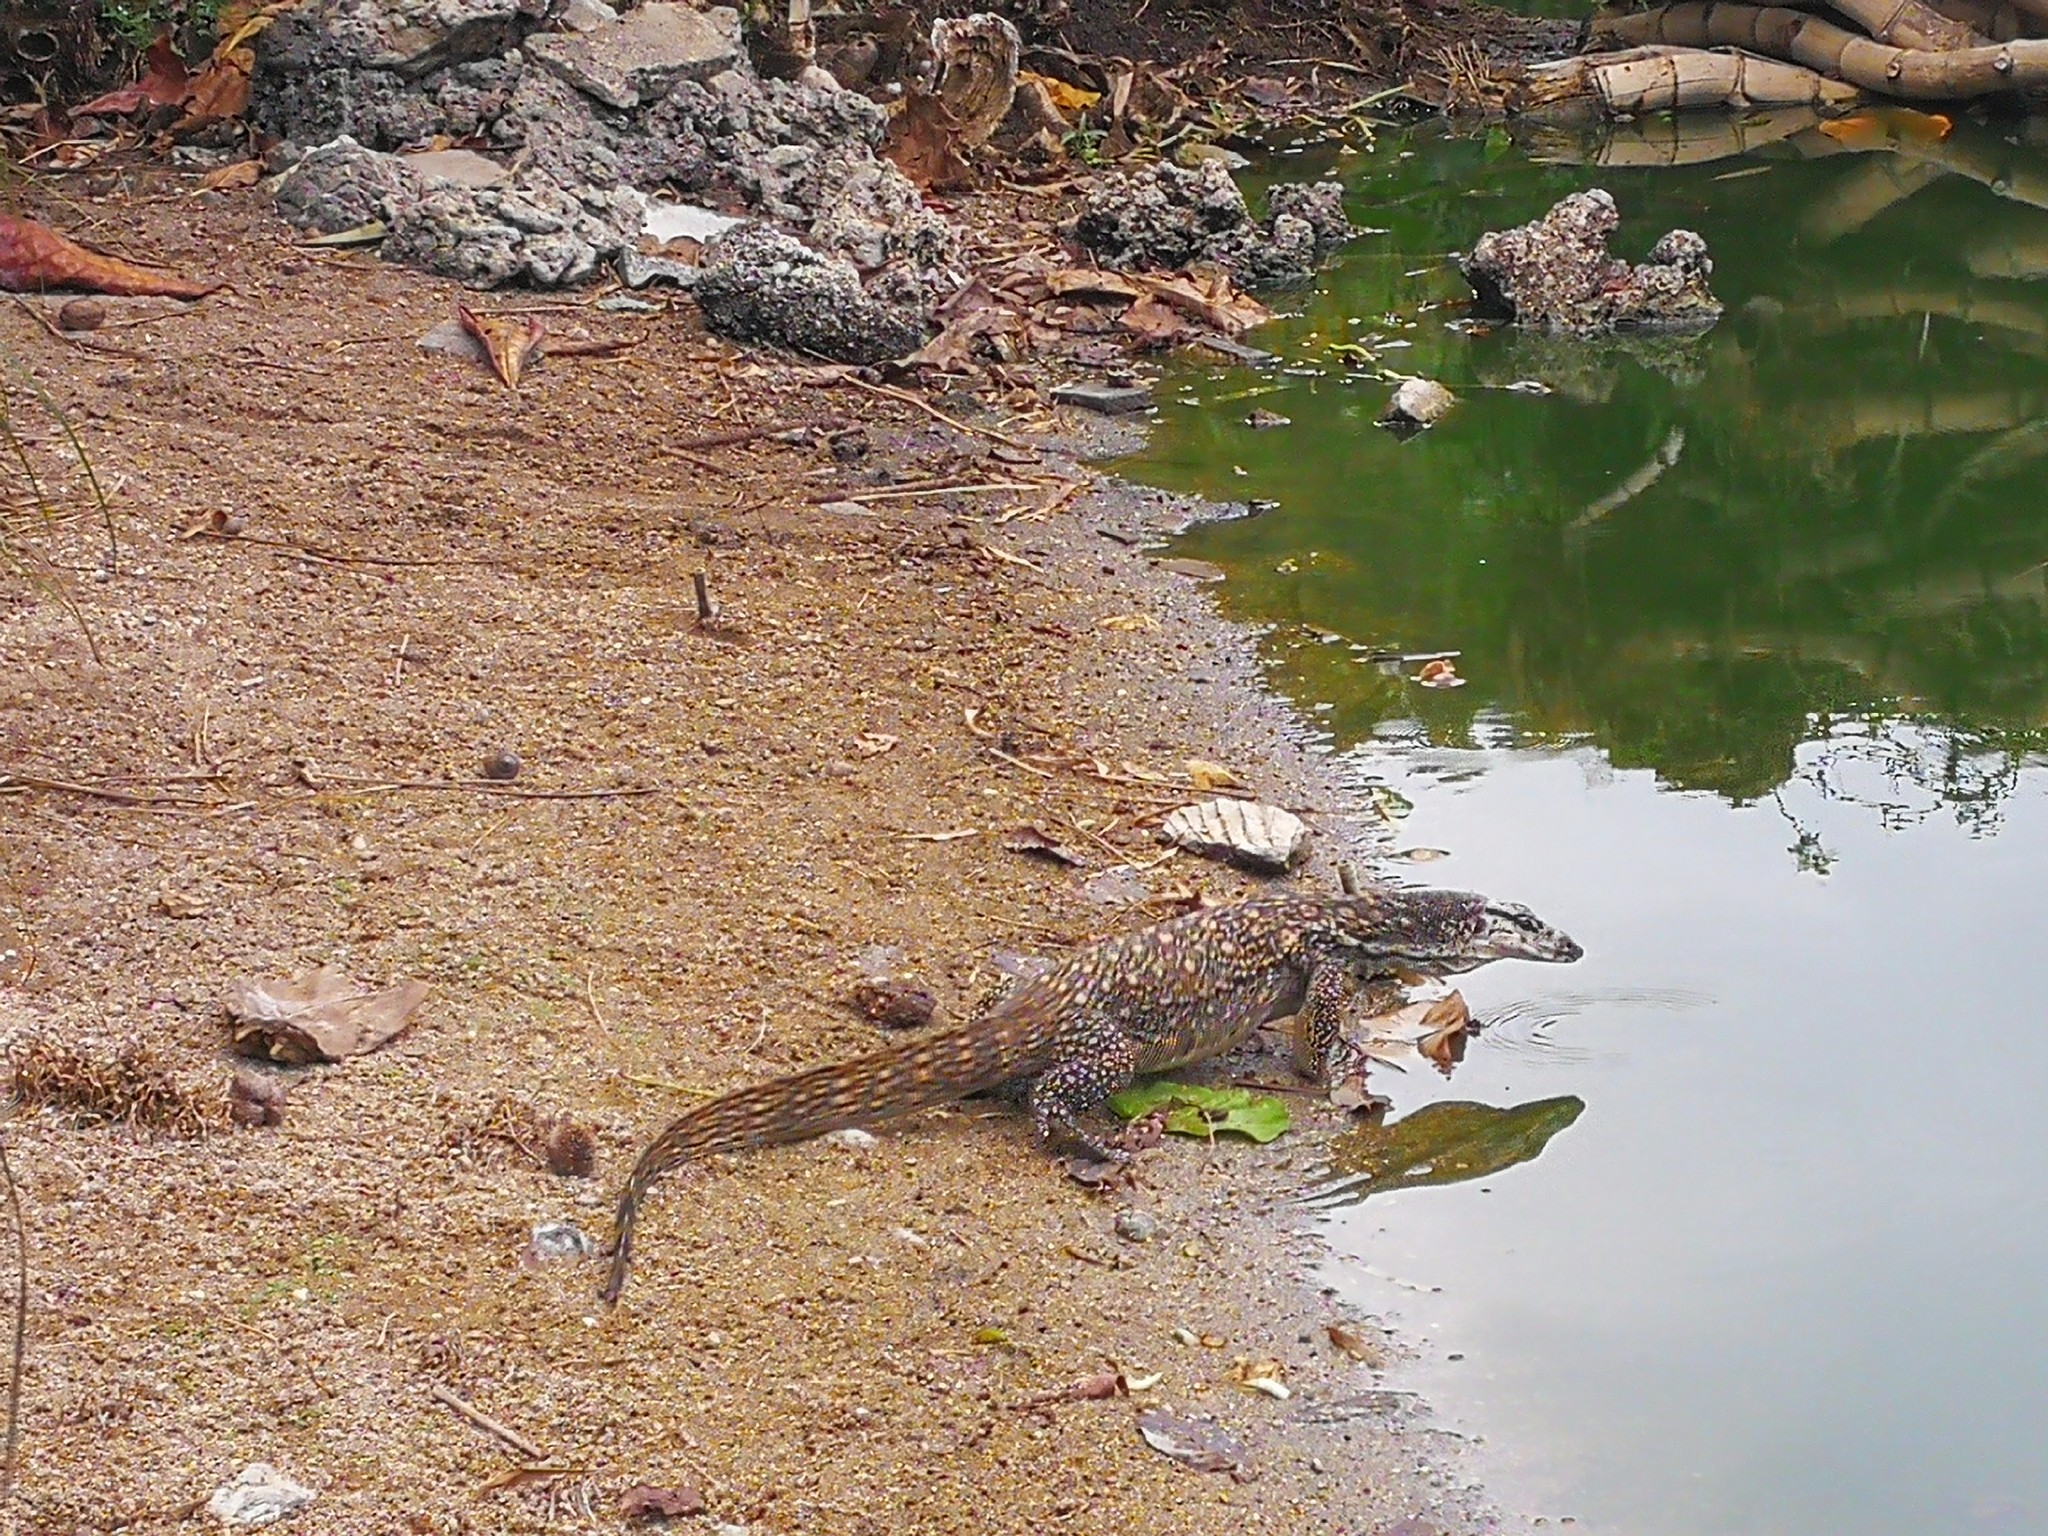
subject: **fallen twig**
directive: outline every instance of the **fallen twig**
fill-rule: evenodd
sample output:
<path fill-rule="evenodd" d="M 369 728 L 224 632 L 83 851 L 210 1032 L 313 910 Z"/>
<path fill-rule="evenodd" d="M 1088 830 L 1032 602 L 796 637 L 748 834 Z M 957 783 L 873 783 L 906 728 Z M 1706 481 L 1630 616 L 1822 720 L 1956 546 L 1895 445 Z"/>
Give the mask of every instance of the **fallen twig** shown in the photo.
<path fill-rule="evenodd" d="M 640 1075 L 622 1074 L 623 1080 L 630 1084 L 662 1091 L 676 1092 L 699 1097 L 716 1097 L 722 1090 L 687 1085 L 670 1080 Z"/>
<path fill-rule="evenodd" d="M 529 1463 L 545 1463 L 550 1460 L 545 1451 L 523 1436 L 481 1411 L 441 1384 L 430 1385 L 430 1394 L 434 1399 L 527 1458 Z"/>
<path fill-rule="evenodd" d="M 840 431 L 849 425 L 844 418 L 834 417 L 820 423 L 778 421 L 680 440 L 668 446 L 681 450 L 697 450 L 740 445 L 762 438 L 809 428 L 821 432 Z"/>
<path fill-rule="evenodd" d="M 221 542 L 237 542 L 282 549 L 307 558 L 336 564 L 364 564 L 395 567 L 421 567 L 451 565 L 493 566 L 499 562 L 487 557 L 396 557 L 349 553 L 297 540 L 252 534 L 244 532 L 234 533 L 205 526 L 189 529 L 182 537 Z"/>
<path fill-rule="evenodd" d="M 139 794 L 101 784 L 91 784 L 24 774 L 10 770 L 0 769 L 0 791 L 16 788 L 54 793 L 69 793 L 131 806 L 170 806 L 207 807 L 213 805 L 213 801 L 180 796 Z"/>
<path fill-rule="evenodd" d="M 467 791 L 505 798 L 540 800 L 574 800 L 634 797 L 662 793 L 662 786 L 626 786 L 551 790 L 523 788 L 488 779 L 466 780 L 350 781 L 315 782 L 301 770 L 301 781 L 320 794 L 356 795 L 414 791 Z"/>
<path fill-rule="evenodd" d="M 65 332 L 39 310 L 18 295 L 9 295 L 13 302 L 32 318 L 48 335 L 61 342 L 79 349 L 105 357 L 116 357 L 139 362 L 151 361 L 144 353 L 112 343 L 97 343 L 90 336 Z"/>
<path fill-rule="evenodd" d="M 849 384 L 872 394 L 911 405 L 922 410 L 937 420 L 963 433 L 980 436 L 1020 450 L 1032 451 L 1032 445 L 995 429 L 970 425 L 947 414 L 915 394 L 891 386 L 872 384 L 851 374 L 840 373 L 828 382 Z"/>
<path fill-rule="evenodd" d="M 831 501 L 861 503 L 886 500 L 908 500 L 944 495 L 986 493 L 1040 489 L 1042 481 L 946 482 L 851 492 L 834 491 L 815 493 L 811 499 L 816 505 Z"/>
<path fill-rule="evenodd" d="M 1060 508 L 1085 488 L 1085 482 L 1071 481 L 1062 484 L 1056 492 L 1043 503 L 1035 507 L 1018 507 L 995 519 L 994 526 L 1004 526 L 1020 517 L 1041 518 L 1049 515 Z"/>
<path fill-rule="evenodd" d="M 17 1188 L 8 1159 L 5 1137 L 0 1135 L 0 1176 L 4 1181 L 16 1246 L 16 1292 L 4 1448 L 0 1453 L 0 1499 L 12 1497 L 18 1445 L 20 1399 L 24 1366 L 28 1289 L 25 1224 L 22 1215 Z"/>

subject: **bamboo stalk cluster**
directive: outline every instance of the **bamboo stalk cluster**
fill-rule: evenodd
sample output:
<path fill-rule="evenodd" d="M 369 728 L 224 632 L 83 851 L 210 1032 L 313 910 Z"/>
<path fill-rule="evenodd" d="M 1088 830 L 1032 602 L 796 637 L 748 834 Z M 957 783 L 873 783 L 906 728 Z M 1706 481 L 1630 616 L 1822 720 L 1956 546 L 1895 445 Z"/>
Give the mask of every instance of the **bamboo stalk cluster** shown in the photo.
<path fill-rule="evenodd" d="M 1614 117 L 1711 105 L 1738 110 L 1777 106 L 1845 107 L 1860 93 L 1921 102 L 1959 101 L 2048 89 L 2048 0 L 1827 0 L 1807 8 L 1684 0 L 1652 9 L 1601 15 L 1592 24 L 1593 53 L 1531 69 L 1522 94 L 1530 107 L 1589 102 Z"/>

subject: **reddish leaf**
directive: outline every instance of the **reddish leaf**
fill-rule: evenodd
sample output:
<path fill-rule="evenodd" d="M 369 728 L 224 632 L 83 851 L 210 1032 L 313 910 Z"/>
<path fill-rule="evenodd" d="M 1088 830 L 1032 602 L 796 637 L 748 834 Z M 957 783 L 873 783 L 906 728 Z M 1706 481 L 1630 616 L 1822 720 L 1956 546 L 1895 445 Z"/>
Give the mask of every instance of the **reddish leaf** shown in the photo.
<path fill-rule="evenodd" d="M 495 372 L 509 388 L 517 388 L 527 359 L 537 348 L 545 332 L 542 322 L 530 316 L 519 319 L 479 315 L 458 304 L 457 313 L 463 328 L 483 345 Z"/>
<path fill-rule="evenodd" d="M 928 192 L 963 189 L 972 183 L 971 171 L 961 149 L 961 126 L 937 96 L 914 88 L 906 94 L 902 109 L 892 121 L 883 153 L 915 184 Z"/>
<path fill-rule="evenodd" d="M 108 93 L 74 109 L 75 116 L 124 116 L 148 107 L 177 105 L 184 100 L 189 88 L 190 75 L 167 36 L 161 36 L 152 44 L 147 55 L 147 70 L 135 84 Z"/>
<path fill-rule="evenodd" d="M 0 212 L 0 291 L 33 292 L 62 288 L 124 296 L 160 296 L 194 300 L 216 291 L 223 284 L 195 282 L 145 268 L 80 246 L 43 224 Z"/>

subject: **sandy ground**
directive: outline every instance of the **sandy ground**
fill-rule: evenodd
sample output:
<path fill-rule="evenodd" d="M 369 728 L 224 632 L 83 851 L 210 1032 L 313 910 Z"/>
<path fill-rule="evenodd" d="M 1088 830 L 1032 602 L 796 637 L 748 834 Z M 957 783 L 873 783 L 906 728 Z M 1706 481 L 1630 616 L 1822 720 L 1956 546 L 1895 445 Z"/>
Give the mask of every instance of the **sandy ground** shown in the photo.
<path fill-rule="evenodd" d="M 52 592 L 7 575 L 0 593 L 0 911 L 27 954 L 0 995 L 0 1028 L 96 1054 L 144 1037 L 206 1110 L 235 1068 L 220 1002 L 237 981 L 332 965 L 369 984 L 418 976 L 433 992 L 397 1041 L 341 1065 L 290 1069 L 283 1125 L 189 1137 L 35 1108 L 7 1125 L 32 1270 L 18 1497 L 0 1523 L 25 1533 L 173 1527 L 247 1462 L 269 1461 L 320 1493 L 288 1529 L 325 1533 L 618 1530 L 627 1488 L 694 1485 L 709 1509 L 676 1528 L 812 1532 L 1462 1532 L 1494 1526 L 1460 1485 L 1452 1451 L 1324 1337 L 1334 1306 L 1301 1277 L 1314 1252 L 1289 1204 L 1335 1118 L 1301 1099 L 1304 1124 L 1266 1150 L 1176 1142 L 1145 1155 L 1133 1188 L 1094 1193 L 1068 1180 L 1003 1104 L 977 1101 L 907 1123 L 864 1150 L 814 1143 L 677 1176 L 651 1200 L 625 1304 L 600 1314 L 595 1263 L 529 1261 L 534 1225 L 567 1220 L 602 1242 L 611 1192 L 638 1142 L 703 1094 L 874 1046 L 878 1030 L 844 1005 L 862 954 L 885 945 L 954 1012 L 991 985 L 999 951 L 1044 954 L 1248 882 L 1184 858 L 1144 871 L 1151 907 L 1090 900 L 1089 878 L 1160 857 L 1150 831 L 1188 757 L 1222 760 L 1283 802 L 1316 807 L 1321 862 L 1366 831 L 1258 691 L 1249 645 L 1140 545 L 1178 514 L 1160 498 L 1097 487 L 1033 516 L 1081 471 L 704 336 L 689 314 L 606 316 L 586 298 L 540 307 L 554 335 L 630 339 L 619 356 L 553 358 L 514 395 L 477 368 L 416 347 L 459 297 L 449 286 L 366 259 L 297 250 L 248 194 L 199 200 L 162 185 L 65 215 L 74 231 L 234 282 L 195 309 L 133 301 L 79 345 L 0 303 L 0 354 L 65 407 L 112 496 L 120 557 L 110 577 L 96 513 L 53 524 L 10 510 L 9 539 L 60 567 L 103 661 Z M 1215 1419 L 1248 1447 L 1244 1477 L 1190 1470 L 1139 1439 L 1138 1408 Z M 490 1131 L 531 1110 L 595 1129 L 597 1177 L 557 1178 Z M 1030 480 L 1031 490 L 874 500 L 861 515 L 816 504 L 902 482 Z M 863 426 L 867 456 L 836 457 L 826 431 L 685 450 L 687 440 L 751 426 Z M 1153 1387 L 1103 1400 L 1041 1401 L 1113 1362 Z M 1082 851 L 1081 870 L 1007 852 L 1002 834 L 1029 824 Z M 1282 1403 L 1229 1380 L 1236 1360 L 1277 1360 L 1295 1395 Z M 437 1387 L 502 1423 L 541 1455 L 512 1448 L 435 1397 Z M 47 470 L 63 457 L 46 417 L 15 412 Z M 1283 1079 L 1279 1040 L 1219 1076 Z M 524 764 L 509 787 L 481 779 L 485 759 L 509 748 Z M 1030 412 L 978 420 L 1017 437 L 1057 424 Z M 718 623 L 697 625 L 692 573 L 708 572 Z M 1158 1218 L 1151 1242 L 1115 1234 L 1124 1208 Z"/>

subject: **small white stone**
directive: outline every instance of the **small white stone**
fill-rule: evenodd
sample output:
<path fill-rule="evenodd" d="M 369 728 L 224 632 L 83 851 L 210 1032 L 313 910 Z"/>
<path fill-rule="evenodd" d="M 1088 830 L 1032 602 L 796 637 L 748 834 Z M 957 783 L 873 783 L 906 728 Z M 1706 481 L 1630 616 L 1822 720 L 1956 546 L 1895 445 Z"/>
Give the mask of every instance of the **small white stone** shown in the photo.
<path fill-rule="evenodd" d="M 247 1528 L 266 1526 L 283 1519 L 314 1501 L 317 1496 L 313 1490 L 298 1483 L 271 1465 L 259 1462 L 249 1465 L 231 1482 L 215 1490 L 207 1505 L 208 1512 L 229 1526 Z"/>
<path fill-rule="evenodd" d="M 846 1128 L 828 1134 L 821 1139 L 829 1143 L 852 1150 L 868 1150 L 878 1145 L 878 1138 L 869 1132 L 856 1128 Z"/>

